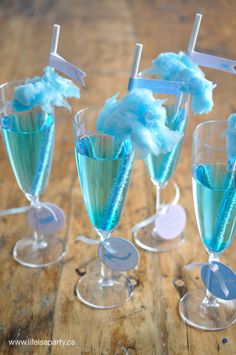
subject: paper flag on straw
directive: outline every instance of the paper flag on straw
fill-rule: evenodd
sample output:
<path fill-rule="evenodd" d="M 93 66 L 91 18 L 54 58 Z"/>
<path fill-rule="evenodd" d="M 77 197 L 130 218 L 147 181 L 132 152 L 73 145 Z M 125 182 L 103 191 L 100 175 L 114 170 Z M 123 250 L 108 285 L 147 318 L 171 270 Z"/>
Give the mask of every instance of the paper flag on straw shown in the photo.
<path fill-rule="evenodd" d="M 236 70 L 235 69 L 236 65 L 236 61 L 234 60 L 227 59 L 222 57 L 215 56 L 204 53 L 202 53 L 193 51 L 189 53 L 190 58 L 199 65 L 202 66 L 218 70 L 220 71 L 224 71 L 232 74 L 236 74 Z"/>
<path fill-rule="evenodd" d="M 236 65 L 236 61 L 217 56 L 211 55 L 204 53 L 198 52 L 194 50 L 195 44 L 194 45 L 194 46 L 189 45 L 188 52 L 189 57 L 196 63 L 201 66 L 202 66 L 214 69 L 221 71 L 224 71 L 232 74 L 236 74 L 236 70 L 235 69 Z M 196 25 L 198 28 L 196 33 L 198 33 L 202 16 L 201 14 L 197 14 L 195 19 Z M 196 23 L 196 19 L 198 20 Z"/>
<path fill-rule="evenodd" d="M 129 91 L 135 88 L 141 89 L 148 89 L 152 91 L 153 93 L 166 94 L 173 94 L 177 95 L 182 93 L 181 88 L 184 83 L 179 81 L 171 81 L 161 80 L 142 78 L 130 78 L 129 81 L 128 85 L 128 89 Z"/>
<path fill-rule="evenodd" d="M 59 71 L 72 78 L 80 82 L 84 86 L 85 86 L 84 79 L 83 79 L 86 75 L 86 73 L 79 68 L 75 66 L 56 53 L 50 53 L 49 56 L 48 65 Z"/>

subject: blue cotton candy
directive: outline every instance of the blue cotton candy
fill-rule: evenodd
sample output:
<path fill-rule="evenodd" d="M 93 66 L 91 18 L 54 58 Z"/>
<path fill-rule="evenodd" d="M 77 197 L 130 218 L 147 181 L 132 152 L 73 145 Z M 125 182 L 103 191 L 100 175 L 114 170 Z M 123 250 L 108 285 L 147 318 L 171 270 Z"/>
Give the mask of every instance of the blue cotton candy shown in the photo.
<path fill-rule="evenodd" d="M 166 100 L 159 100 L 155 99 L 151 91 L 146 89 L 133 89 L 122 100 L 117 100 L 119 93 L 106 100 L 104 105 L 97 119 L 97 129 L 117 137 L 121 140 L 130 139 L 139 157 L 143 158 L 150 153 L 156 155 L 170 151 L 174 145 L 178 143 L 182 136 L 182 134 L 178 132 L 170 130 L 166 125 L 166 110 L 163 104 Z"/>
<path fill-rule="evenodd" d="M 226 134 L 227 138 L 227 150 L 228 160 L 230 165 L 235 163 L 236 161 L 236 113 L 233 113 L 228 117 Z"/>
<path fill-rule="evenodd" d="M 32 109 L 36 107 L 40 107 L 46 112 L 50 113 L 53 109 L 53 106 L 64 107 L 70 110 L 72 108 L 67 101 L 68 98 L 80 98 L 80 91 L 78 87 L 70 80 L 62 77 L 57 74 L 51 67 L 46 67 L 44 70 L 44 75 L 41 77 L 38 76 L 31 79 L 26 80 L 25 84 L 19 86 L 15 88 L 14 95 L 12 102 L 12 108 L 17 112 L 23 112 Z"/>
<path fill-rule="evenodd" d="M 209 113 L 212 109 L 213 105 L 212 92 L 216 85 L 210 81 L 206 79 L 204 74 L 198 66 L 198 65 L 191 60 L 184 52 L 174 53 L 161 53 L 156 59 L 152 61 L 152 67 L 148 69 L 143 71 L 143 73 L 155 75 L 159 76 L 162 80 L 180 81 L 184 82 L 182 89 L 183 93 L 188 93 L 192 95 L 192 101 L 191 106 L 193 113 L 198 114 Z"/>

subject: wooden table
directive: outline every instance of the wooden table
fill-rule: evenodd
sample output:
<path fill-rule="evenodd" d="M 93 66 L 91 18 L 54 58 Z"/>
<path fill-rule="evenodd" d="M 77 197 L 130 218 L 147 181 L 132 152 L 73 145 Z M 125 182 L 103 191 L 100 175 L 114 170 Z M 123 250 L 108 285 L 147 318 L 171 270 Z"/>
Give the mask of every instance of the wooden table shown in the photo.
<path fill-rule="evenodd" d="M 79 277 L 76 270 L 96 256 L 96 248 L 74 242 L 77 234 L 94 236 L 82 199 L 76 171 L 73 147 L 72 115 L 62 110 L 58 110 L 54 162 L 50 182 L 43 199 L 60 205 L 66 213 L 66 224 L 60 235 L 67 240 L 67 254 L 63 263 L 47 269 L 31 269 L 20 266 L 13 259 L 11 254 L 14 243 L 27 232 L 26 215 L 9 216 L 0 219 L 0 281 L 0 322 L 1 354 L 138 354 L 142 355 L 157 354 L 201 355 L 210 354 L 236 354 L 236 326 L 217 332 L 204 332 L 185 326 L 178 313 L 178 303 L 181 295 L 189 288 L 201 286 L 198 271 L 183 274 L 183 265 L 195 261 L 203 261 L 208 258 L 197 232 L 192 200 L 191 183 L 191 139 L 193 129 L 200 120 L 225 117 L 236 109 L 235 97 L 236 79 L 228 74 L 206 70 L 207 76 L 218 84 L 215 94 L 214 111 L 207 116 L 190 118 L 186 137 L 175 179 L 181 188 L 181 203 L 188 211 L 187 242 L 180 248 L 172 252 L 161 254 L 152 254 L 140 250 L 140 264 L 138 269 L 130 274 L 138 280 L 133 298 L 121 308 L 104 311 L 89 309 L 77 300 L 74 293 L 74 286 Z M 198 49 L 229 58 L 236 58 L 236 47 L 235 42 L 236 24 L 235 20 L 236 4 L 234 0 L 219 1 L 150 0 L 146 1 L 122 0 L 113 1 L 105 0 L 60 0 L 54 1 L 42 0 L 26 1 L 0 2 L 0 82 L 32 76 L 40 73 L 47 61 L 53 23 L 59 23 L 62 29 L 58 52 L 88 72 L 86 89 L 81 89 L 81 98 L 76 108 L 103 103 L 104 99 L 119 91 L 125 93 L 135 42 L 142 42 L 144 46 L 141 68 L 145 68 L 159 52 L 186 49 L 195 13 L 200 10 L 204 15 L 197 45 Z M 142 163 L 136 162 L 127 201 L 121 224 L 115 234 L 125 236 L 131 240 L 131 226 L 153 212 L 155 194 Z M 21 206 L 26 202 L 15 181 L 2 143 L 0 149 L 0 209 Z M 9 347 L 8 339 L 74 339 L 76 346 L 27 346 Z M 236 242 L 234 242 L 221 258 L 236 271 Z M 175 280 L 184 280 L 184 287 L 176 286 Z"/>

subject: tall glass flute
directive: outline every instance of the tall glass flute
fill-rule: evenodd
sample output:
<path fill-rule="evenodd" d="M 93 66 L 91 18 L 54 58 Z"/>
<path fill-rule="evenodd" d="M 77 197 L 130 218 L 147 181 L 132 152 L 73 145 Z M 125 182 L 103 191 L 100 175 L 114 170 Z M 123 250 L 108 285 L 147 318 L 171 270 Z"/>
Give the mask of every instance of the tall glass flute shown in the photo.
<path fill-rule="evenodd" d="M 162 193 L 175 171 L 176 166 L 178 162 L 184 138 L 184 135 L 179 143 L 175 145 L 171 152 L 162 154 L 155 156 L 151 154 L 148 155 L 145 161 L 146 168 L 152 182 L 155 186 L 156 190 L 156 208 L 155 215 L 152 216 L 133 227 L 133 236 L 135 241 L 138 246 L 148 251 L 155 252 L 164 252 L 176 248 L 184 242 L 184 231 L 174 239 L 163 239 L 157 232 L 155 228 L 155 221 L 158 216 L 167 214 L 169 205 L 177 203 L 180 195 L 179 188 L 175 183 L 173 184 L 175 191 L 175 197 L 171 203 L 167 204 L 162 200 Z M 169 98 L 166 104 L 167 116 L 167 124 L 170 129 L 174 130 L 178 130 L 184 133 L 186 128 L 188 116 L 189 102 L 189 94 L 184 94 L 178 104 Z"/>
<path fill-rule="evenodd" d="M 235 218 L 236 214 L 236 176 L 235 169 L 231 169 L 227 161 L 226 136 L 227 121 L 219 120 L 203 122 L 195 128 L 193 139 L 192 173 L 194 204 L 198 228 L 201 239 L 209 255 L 209 264 L 213 261 L 219 261 L 219 256 L 231 243 L 234 237 L 236 230 Z M 199 329 L 210 330 L 224 329 L 236 321 L 236 300 L 227 301 L 218 299 L 205 289 L 194 289 L 184 295 L 179 304 L 179 308 L 182 319 L 188 324 Z"/>
<path fill-rule="evenodd" d="M 98 235 L 100 240 L 108 239 L 112 232 L 118 225 L 122 212 L 128 190 L 134 157 L 134 153 L 129 140 L 121 142 L 113 136 L 110 136 L 96 129 L 96 120 L 100 110 L 99 108 L 90 108 L 79 111 L 74 118 L 74 137 L 75 151 L 77 166 L 83 198 L 90 220 Z M 133 287 L 129 278 L 120 273 L 115 273 L 108 269 L 99 259 L 88 268 L 86 274 L 79 281 L 76 287 L 77 296 L 84 303 L 92 307 L 101 309 L 118 307 L 127 300 L 133 293 Z"/>
<path fill-rule="evenodd" d="M 41 195 L 46 189 L 50 175 L 53 152 L 54 140 L 54 115 L 46 113 L 39 108 L 20 113 L 13 110 L 11 104 L 15 87 L 24 83 L 24 81 L 8 82 L 0 86 L 0 97 L 1 113 L 0 117 L 1 127 L 4 142 L 10 163 L 19 187 L 30 202 L 31 208 L 37 211 L 42 208 L 39 199 Z M 33 235 L 19 240 L 14 247 L 13 252 L 13 256 L 17 262 L 25 266 L 32 267 L 42 267 L 49 266 L 61 260 L 65 253 L 65 246 L 64 242 L 53 235 L 44 235 L 34 230 Z"/>

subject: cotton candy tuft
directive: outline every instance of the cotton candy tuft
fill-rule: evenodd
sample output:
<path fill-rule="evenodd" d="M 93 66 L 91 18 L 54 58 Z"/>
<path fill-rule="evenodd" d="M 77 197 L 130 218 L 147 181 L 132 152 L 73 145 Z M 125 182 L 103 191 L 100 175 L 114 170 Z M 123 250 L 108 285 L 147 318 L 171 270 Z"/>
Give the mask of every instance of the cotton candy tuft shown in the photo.
<path fill-rule="evenodd" d="M 182 138 L 182 134 L 177 131 L 171 131 L 166 124 L 166 110 L 163 105 L 166 100 L 155 99 L 151 91 L 146 89 L 134 89 L 123 98 L 124 99 L 118 100 L 119 93 L 106 100 L 104 105 L 97 119 L 97 129 L 117 137 L 121 140 L 130 139 L 137 153 L 139 158 L 145 158 L 150 153 L 156 155 L 170 151 L 173 147 Z"/>
<path fill-rule="evenodd" d="M 44 111 L 48 113 L 52 112 L 54 106 L 67 108 L 69 111 L 71 107 L 67 101 L 68 98 L 80 98 L 80 91 L 78 87 L 70 80 L 60 76 L 49 66 L 44 69 L 44 75 L 41 77 L 37 76 L 31 79 L 26 80 L 25 84 L 19 86 L 15 88 L 14 95 L 12 102 L 12 108 L 17 112 L 23 112 L 32 109 L 36 107 L 41 107 Z"/>
<path fill-rule="evenodd" d="M 188 93 L 192 95 L 192 100 L 191 107 L 194 114 L 203 114 L 207 113 L 211 111 L 213 106 L 213 99 L 212 97 L 213 89 L 217 86 L 205 78 L 205 75 L 196 63 L 194 63 L 184 52 L 174 53 L 170 52 L 168 53 L 161 53 L 157 58 L 152 61 L 152 67 L 143 71 L 144 74 L 150 74 L 159 76 L 163 80 L 179 81 L 183 82 L 182 90 L 184 93 Z"/>

